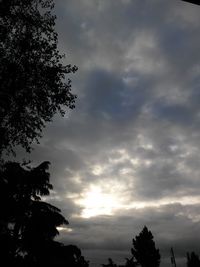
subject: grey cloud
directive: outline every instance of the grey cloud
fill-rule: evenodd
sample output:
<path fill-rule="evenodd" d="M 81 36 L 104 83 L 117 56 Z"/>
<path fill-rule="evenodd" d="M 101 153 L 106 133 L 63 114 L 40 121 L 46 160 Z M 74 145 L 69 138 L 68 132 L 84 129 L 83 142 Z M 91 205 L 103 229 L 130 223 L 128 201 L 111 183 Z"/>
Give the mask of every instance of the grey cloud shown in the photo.
<path fill-rule="evenodd" d="M 130 122 L 130 118 L 133 123 L 143 106 L 146 101 L 147 95 L 147 89 L 148 85 L 143 83 L 134 88 L 132 88 L 124 83 L 122 79 L 118 73 L 108 72 L 99 69 L 91 72 L 90 74 L 88 84 L 87 82 L 85 86 L 86 90 L 85 96 L 83 100 L 84 103 L 88 102 L 88 108 L 87 113 L 99 119 L 99 113 L 101 119 L 105 119 L 107 115 L 111 124 L 113 120 L 117 120 L 121 121 L 125 120 Z"/>
<path fill-rule="evenodd" d="M 56 1 L 57 26 L 60 48 L 67 56 L 64 62 L 78 64 L 79 70 L 72 78 L 73 90 L 78 96 L 75 110 L 68 112 L 65 118 L 55 117 L 52 123 L 46 126 L 44 137 L 29 157 L 35 165 L 46 159 L 51 161 L 51 178 L 55 191 L 49 201 L 59 207 L 67 218 L 73 231 L 61 234 L 59 240 L 79 245 L 93 262 L 104 263 L 108 255 L 120 262 L 122 258 L 130 256 L 131 240 L 146 224 L 152 231 L 163 256 L 163 266 L 169 265 L 169 248 L 173 245 L 180 263 L 185 261 L 186 250 L 198 250 L 199 238 L 199 209 L 198 205 L 176 204 L 141 209 L 117 210 L 113 216 L 101 216 L 88 219 L 74 218 L 74 214 L 81 214 L 83 207 L 74 202 L 73 195 L 79 196 L 84 192 L 88 192 L 91 184 L 97 185 L 101 183 L 111 185 L 115 183 L 119 185 L 119 194 L 126 199 L 126 204 L 137 202 L 158 203 L 164 198 L 177 199 L 183 197 L 198 197 L 200 184 L 199 153 L 200 132 L 199 127 L 199 28 L 200 22 L 199 11 L 180 1 L 138 0 L 134 1 L 96 0 Z M 96 164 L 102 167 L 101 173 L 97 175 L 92 171 Z M 77 176 L 80 180 L 77 184 Z"/>
<path fill-rule="evenodd" d="M 120 257 L 123 255 L 127 257 L 131 257 L 130 249 L 132 246 L 132 240 L 142 229 L 145 224 L 152 231 L 156 245 L 160 249 L 162 256 L 162 262 L 166 267 L 170 262 L 170 254 L 169 249 L 173 246 L 177 257 L 180 262 L 184 262 L 185 260 L 186 252 L 194 250 L 198 252 L 199 237 L 198 239 L 199 223 L 192 221 L 192 214 L 196 214 L 196 209 L 200 210 L 199 207 L 194 205 L 184 206 L 177 204 L 171 205 L 162 206 L 159 208 L 150 208 L 135 210 L 135 209 L 124 211 L 119 215 L 114 217 L 112 216 L 107 217 L 103 216 L 87 220 L 79 221 L 77 225 L 75 221 L 73 221 L 74 228 L 74 232 L 68 234 L 62 237 L 62 241 L 66 242 L 76 243 L 78 242 L 85 252 L 90 251 L 91 247 L 94 248 L 93 253 L 96 253 L 96 258 L 103 252 L 106 256 L 113 255 L 118 262 L 124 260 Z M 118 255 L 112 252 L 114 251 L 118 252 Z"/>

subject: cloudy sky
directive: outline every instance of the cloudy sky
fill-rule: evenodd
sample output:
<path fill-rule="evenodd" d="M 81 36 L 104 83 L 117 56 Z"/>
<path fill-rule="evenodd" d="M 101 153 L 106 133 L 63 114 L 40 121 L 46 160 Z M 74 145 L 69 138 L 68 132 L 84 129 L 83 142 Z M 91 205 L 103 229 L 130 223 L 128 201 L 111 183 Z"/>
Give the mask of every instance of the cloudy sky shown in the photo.
<path fill-rule="evenodd" d="M 51 178 L 54 188 L 49 201 L 60 208 L 70 223 L 68 228 L 60 228 L 59 239 L 67 244 L 72 243 L 78 245 L 93 267 L 106 262 L 108 257 L 119 263 L 124 262 L 124 257 L 131 257 L 132 238 L 140 232 L 145 224 L 152 231 L 156 244 L 162 255 L 162 266 L 170 266 L 170 247 L 174 248 L 175 254 L 180 267 L 186 263 L 186 252 L 193 250 L 200 254 L 200 199 L 199 195 L 200 183 L 200 7 L 177 0 L 57 0 L 55 11 L 57 15 L 57 30 L 59 34 L 59 50 L 66 54 L 65 62 L 75 64 L 79 67 L 78 72 L 72 76 L 73 92 L 78 95 L 75 110 L 68 112 L 64 118 L 56 116 L 51 124 L 47 126 L 40 144 L 29 157 L 36 164 L 48 159 L 51 163 Z"/>

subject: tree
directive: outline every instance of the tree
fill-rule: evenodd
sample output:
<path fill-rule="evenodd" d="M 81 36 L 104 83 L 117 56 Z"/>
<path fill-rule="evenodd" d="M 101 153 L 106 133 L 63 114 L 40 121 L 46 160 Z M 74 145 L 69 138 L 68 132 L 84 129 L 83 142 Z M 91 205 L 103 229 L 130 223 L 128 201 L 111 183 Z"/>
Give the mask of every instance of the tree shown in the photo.
<path fill-rule="evenodd" d="M 134 257 L 129 258 L 131 259 L 126 258 L 126 260 L 125 267 L 136 267 L 137 265 L 135 261 L 134 262 Z"/>
<path fill-rule="evenodd" d="M 108 257 L 108 264 L 102 264 L 103 267 L 117 267 L 117 266 L 110 257 L 109 259 Z"/>
<path fill-rule="evenodd" d="M 108 264 L 102 264 L 103 267 L 117 267 L 117 266 L 110 257 L 109 259 L 108 257 Z"/>
<path fill-rule="evenodd" d="M 198 0 L 181 0 L 187 2 L 194 4 L 199 5 L 200 5 L 200 1 Z"/>
<path fill-rule="evenodd" d="M 57 48 L 58 37 L 54 27 L 56 17 L 51 13 L 54 6 L 53 0 L 0 0 L 0 82 L 1 86 L 0 91 L 0 150 L 13 151 L 14 145 L 20 145 L 30 152 L 31 143 L 38 140 L 45 125 L 45 123 L 50 121 L 55 113 L 58 112 L 64 116 L 67 107 L 73 110 L 76 96 L 71 91 L 71 80 L 66 78 L 66 74 L 73 73 L 77 70 L 77 66 L 65 65 L 62 63 L 63 55 L 60 54 Z"/>
<path fill-rule="evenodd" d="M 52 251 L 52 255 L 54 255 L 56 256 L 54 262 L 60 266 L 66 267 L 66 262 L 67 264 L 67 266 L 74 267 L 87 267 L 89 266 L 89 262 L 85 260 L 81 253 L 81 251 L 77 246 L 73 245 L 65 245 L 67 246 L 62 245 L 56 250 Z M 51 264 L 53 261 L 54 260 L 51 260 Z"/>
<path fill-rule="evenodd" d="M 151 232 L 151 230 L 150 232 L 146 226 L 145 226 L 138 236 L 137 235 L 135 239 L 133 239 L 133 247 L 131 250 L 132 253 L 134 258 L 135 258 L 137 264 L 142 266 L 143 267 L 158 267 L 160 264 L 160 256 L 159 249 L 156 249 L 155 244 L 155 243 L 153 240 L 153 236 Z"/>
<path fill-rule="evenodd" d="M 47 196 L 53 188 L 49 180 L 49 176 L 48 170 L 49 162 L 45 162 L 34 168 L 22 166 L 18 163 L 10 162 L 4 165 L 0 172 L 0 258 L 2 262 L 6 262 L 8 266 L 28 266 L 32 267 L 47 266 L 52 266 L 89 267 L 89 262 L 84 259 L 79 248 L 73 245 L 66 246 L 61 243 L 54 240 L 55 236 L 59 234 L 57 227 L 64 224 L 68 224 L 68 221 L 62 216 L 61 211 L 56 207 L 41 200 L 41 196 Z"/>
<path fill-rule="evenodd" d="M 193 252 L 190 253 L 192 254 L 188 253 L 187 254 L 187 267 L 200 267 L 200 260 L 198 255 Z"/>
<path fill-rule="evenodd" d="M 57 226 L 64 224 L 68 224 L 67 220 L 62 216 L 59 209 L 41 200 L 41 196 L 45 196 L 48 195 L 52 186 L 49 181 L 49 174 L 47 171 L 49 163 L 45 162 L 34 168 L 26 168 L 17 163 L 6 163 L 0 173 L 0 227 L 0 251 L 1 255 L 7 263 L 13 263 L 20 259 L 20 255 L 26 255 L 26 259 L 38 263 L 46 261 L 45 255 L 48 254 L 44 252 L 49 250 L 53 247 L 60 245 L 52 239 L 58 234 Z"/>

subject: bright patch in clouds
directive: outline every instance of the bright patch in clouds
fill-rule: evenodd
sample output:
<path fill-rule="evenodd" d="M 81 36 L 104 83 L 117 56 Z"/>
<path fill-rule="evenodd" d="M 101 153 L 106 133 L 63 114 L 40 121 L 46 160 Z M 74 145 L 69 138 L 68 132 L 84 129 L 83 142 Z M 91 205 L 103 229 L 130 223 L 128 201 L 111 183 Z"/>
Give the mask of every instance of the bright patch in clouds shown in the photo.
<path fill-rule="evenodd" d="M 175 197 L 165 198 L 155 201 L 154 200 L 150 201 L 137 201 L 137 200 L 129 202 L 128 197 L 124 197 L 124 187 L 122 186 L 117 188 L 113 183 L 109 181 L 107 185 L 103 186 L 101 184 L 97 185 L 91 185 L 88 190 L 83 193 L 81 198 L 75 200 L 75 203 L 82 207 L 82 211 L 79 217 L 85 218 L 89 218 L 101 215 L 115 215 L 121 210 L 138 209 L 142 209 L 156 207 L 160 207 L 173 204 L 189 205 L 196 204 L 200 204 L 200 200 L 199 197 L 191 196 Z"/>
<path fill-rule="evenodd" d="M 118 208 L 120 204 L 119 201 L 115 195 L 111 193 L 105 192 L 103 190 L 100 186 L 91 186 L 91 187 L 88 191 L 83 194 L 83 198 L 79 200 L 75 201 L 84 208 L 82 212 L 81 217 L 88 218 L 100 215 L 112 215 L 114 210 Z"/>
<path fill-rule="evenodd" d="M 99 165 L 95 165 L 92 170 L 92 172 L 95 176 L 96 174 L 97 176 L 102 174 L 103 173 L 103 169 L 102 166 Z"/>
<path fill-rule="evenodd" d="M 61 227 L 57 227 L 57 230 L 60 232 L 64 232 L 68 233 L 73 231 L 72 228 L 66 227 L 65 227 L 59 226 Z"/>

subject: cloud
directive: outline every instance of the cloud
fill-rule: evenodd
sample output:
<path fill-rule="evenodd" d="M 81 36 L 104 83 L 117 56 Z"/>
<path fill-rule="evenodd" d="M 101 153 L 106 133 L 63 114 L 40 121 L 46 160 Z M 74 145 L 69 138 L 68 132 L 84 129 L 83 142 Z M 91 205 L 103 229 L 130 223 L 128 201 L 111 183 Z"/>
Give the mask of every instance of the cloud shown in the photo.
<path fill-rule="evenodd" d="M 195 220 L 196 212 L 199 212 L 199 205 L 185 205 L 175 204 L 171 205 L 163 205 L 158 208 L 151 208 L 123 210 L 116 216 L 102 216 L 93 218 L 89 220 L 73 220 L 72 232 L 62 235 L 61 241 L 76 244 L 83 248 L 85 255 L 89 255 L 94 261 L 100 254 L 105 263 L 106 257 L 113 256 L 114 261 L 123 262 L 126 257 L 131 257 L 132 240 L 142 229 L 144 225 L 147 225 L 150 230 L 152 231 L 156 245 L 160 250 L 162 257 L 163 266 L 170 264 L 170 247 L 173 247 L 178 261 L 183 262 L 185 261 L 186 253 L 188 251 L 194 250 L 198 251 L 199 237 L 198 239 L 199 226 L 199 222 Z M 93 250 L 96 254 L 91 256 L 91 250 Z"/>
<path fill-rule="evenodd" d="M 153 233 L 163 256 L 162 267 L 170 264 L 169 248 L 173 245 L 179 264 L 185 262 L 186 251 L 195 250 L 198 254 L 199 212 L 199 190 L 200 186 L 199 151 L 200 134 L 199 127 L 199 84 L 200 66 L 199 49 L 200 37 L 199 30 L 200 20 L 198 8 L 181 1 L 162 1 L 94 0 L 67 0 L 56 3 L 57 24 L 60 50 L 67 55 L 65 62 L 77 64 L 80 70 L 72 77 L 73 90 L 78 94 L 76 109 L 69 113 L 63 118 L 56 116 L 51 124 L 47 125 L 41 144 L 36 146 L 30 157 L 34 164 L 47 160 L 51 161 L 51 180 L 54 186 L 54 192 L 50 197 L 49 201 L 59 207 L 70 222 L 71 232 L 61 231 L 60 240 L 79 245 L 93 263 L 104 263 L 107 257 L 112 257 L 122 263 L 125 257 L 129 257 L 132 238 L 141 231 L 143 226 L 147 225 Z M 96 204 L 89 207 L 97 216 L 82 218 L 84 211 L 88 209 L 87 196 L 91 196 L 92 188 L 96 188 L 99 196 Z M 109 211 L 100 207 L 112 199 Z"/>

